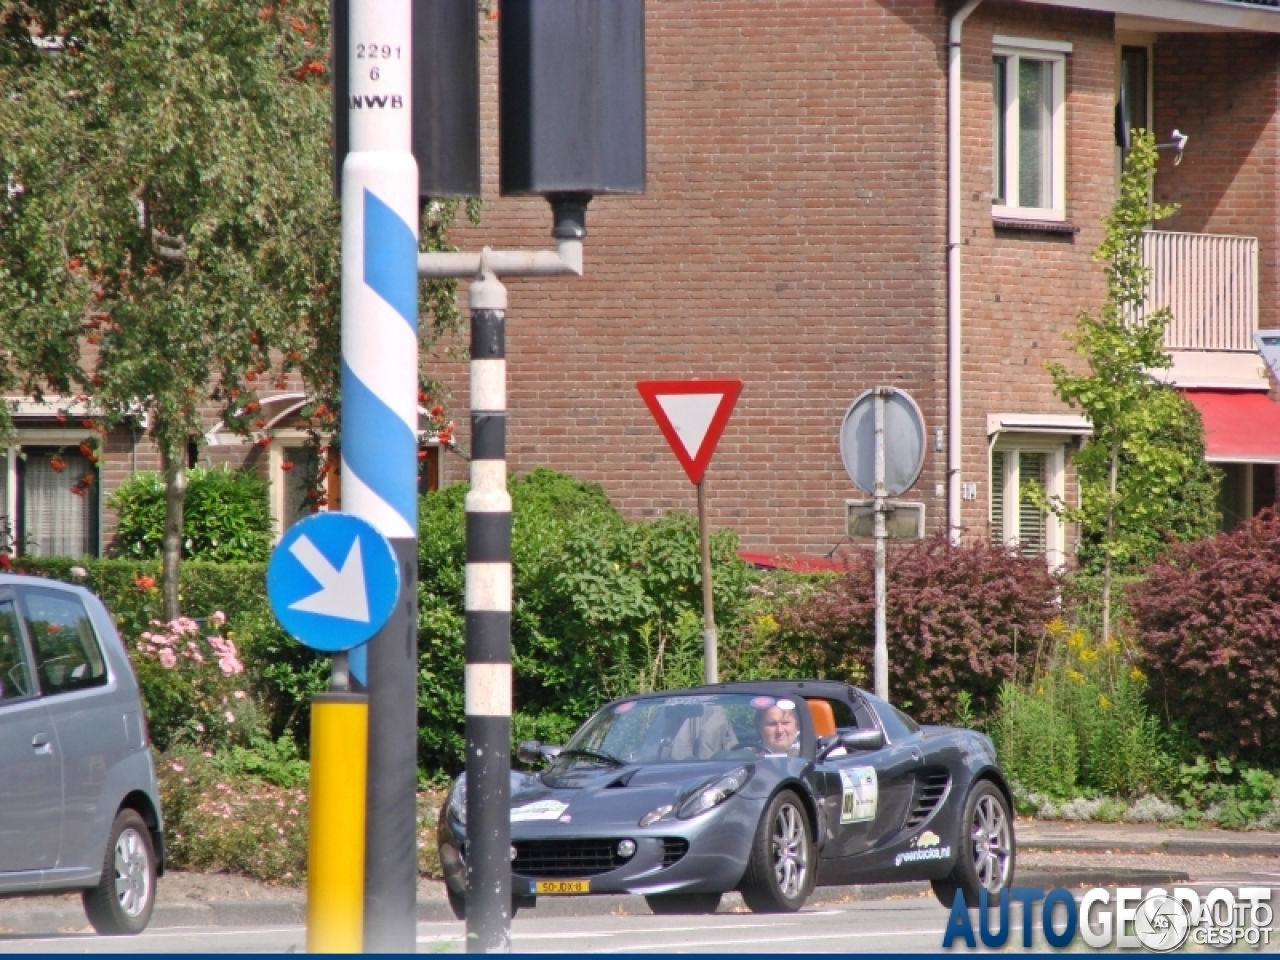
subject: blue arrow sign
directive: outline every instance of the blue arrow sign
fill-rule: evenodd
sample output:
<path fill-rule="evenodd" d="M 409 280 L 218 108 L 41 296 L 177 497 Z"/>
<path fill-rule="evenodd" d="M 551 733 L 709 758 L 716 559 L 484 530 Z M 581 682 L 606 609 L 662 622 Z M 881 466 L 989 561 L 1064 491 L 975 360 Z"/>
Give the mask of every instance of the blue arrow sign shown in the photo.
<path fill-rule="evenodd" d="M 301 643 L 318 650 L 330 652 L 352 649 L 366 642 L 387 622 L 400 592 L 400 570 L 389 541 L 368 522 L 348 514 L 329 512 L 309 516 L 291 527 L 274 549 L 267 571 L 267 588 L 271 606 L 282 626 Z"/>

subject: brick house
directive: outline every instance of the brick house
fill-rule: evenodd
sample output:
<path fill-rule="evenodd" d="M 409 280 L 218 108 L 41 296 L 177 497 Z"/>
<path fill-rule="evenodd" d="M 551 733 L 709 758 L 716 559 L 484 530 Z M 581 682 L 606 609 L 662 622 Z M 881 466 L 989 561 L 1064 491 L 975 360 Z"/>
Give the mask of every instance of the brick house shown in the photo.
<path fill-rule="evenodd" d="M 1117 110 L 1169 143 L 1175 128 L 1189 137 L 1179 164 L 1164 150 L 1155 194 L 1182 209 L 1149 238 L 1153 301 L 1173 306 L 1172 375 L 1205 415 L 1210 459 L 1223 462 L 1228 524 L 1276 500 L 1280 415 L 1251 334 L 1280 324 L 1280 8 L 1223 0 L 982 0 L 962 6 L 915 1 L 648 0 L 648 190 L 644 196 L 599 198 L 589 208 L 585 277 L 510 281 L 508 458 L 518 473 L 542 464 L 602 483 L 627 516 L 694 508 L 694 495 L 633 387 L 637 379 L 739 376 L 747 384 L 708 474 L 713 524 L 733 526 L 751 550 L 824 554 L 845 542 L 845 499 L 859 496 L 841 468 L 837 433 L 847 405 L 869 386 L 892 385 L 911 391 L 924 413 L 930 441 L 923 474 L 908 498 L 925 502 L 928 526 L 1011 542 L 1060 563 L 1072 551 L 1071 531 L 1018 502 L 1012 491 L 1031 474 L 1068 498 L 1074 494 L 1069 456 L 1089 425 L 1054 398 L 1044 362 L 1071 358 L 1067 337 L 1077 311 L 1100 305 L 1104 278 L 1092 256 L 1118 180 Z M 542 200 L 497 198 L 495 42 L 481 45 L 486 206 L 483 228 L 458 230 L 459 247 L 534 248 L 549 245 L 550 214 Z M 297 493 L 278 466 L 301 442 L 285 431 L 270 450 L 251 453 L 270 475 L 282 528 L 296 512 Z M 153 467 L 154 453 L 121 432 L 104 449 L 100 490 L 106 494 L 133 467 Z M 451 387 L 454 419 L 466 427 L 466 365 L 442 349 L 430 368 Z M 86 503 L 82 523 L 86 552 L 109 539 L 110 517 Z M 56 426 L 33 412 L 22 421 L 34 451 L 56 439 Z M 446 451 L 433 461 L 431 483 L 463 479 L 466 462 Z M 248 451 L 211 431 L 203 459 L 241 461 Z M 18 459 L 11 456 L 5 504 L 12 517 L 25 511 Z M 268 409 L 285 424 L 298 397 L 284 394 Z M 959 119 L 949 151 L 949 110 Z"/>

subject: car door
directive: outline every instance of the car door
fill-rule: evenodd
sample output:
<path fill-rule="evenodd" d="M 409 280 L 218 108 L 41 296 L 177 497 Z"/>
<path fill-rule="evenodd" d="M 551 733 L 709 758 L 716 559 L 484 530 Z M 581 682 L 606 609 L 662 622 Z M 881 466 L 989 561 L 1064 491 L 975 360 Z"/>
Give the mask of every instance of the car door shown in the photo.
<path fill-rule="evenodd" d="M 107 831 L 116 810 L 100 809 L 107 774 L 128 750 L 128 718 L 116 685 L 112 684 L 102 648 L 83 602 L 75 593 L 51 588 L 21 587 L 18 592 L 20 609 L 33 652 L 45 706 L 52 721 L 62 760 L 64 813 L 58 867 L 61 871 L 90 868 L 99 863 L 107 841 Z"/>
<path fill-rule="evenodd" d="M 886 745 L 875 751 L 858 751 L 829 758 L 822 766 L 833 774 L 829 779 L 830 789 L 839 790 L 837 813 L 830 823 L 834 836 L 822 853 L 825 858 L 835 860 L 859 855 L 875 848 L 882 838 L 898 829 L 904 821 L 912 798 L 915 773 L 921 762 L 918 734 L 884 722 L 871 706 L 854 695 L 854 699 L 842 709 L 833 702 L 838 717 L 852 717 L 856 728 L 882 730 L 886 735 Z M 841 728 L 846 728 L 847 721 L 839 718 Z"/>
<path fill-rule="evenodd" d="M 61 754 L 57 748 L 55 729 L 37 685 L 29 646 L 21 628 L 13 591 L 0 587 L 0 874 L 50 869 L 55 865 L 59 847 L 62 818 L 62 787 Z"/>

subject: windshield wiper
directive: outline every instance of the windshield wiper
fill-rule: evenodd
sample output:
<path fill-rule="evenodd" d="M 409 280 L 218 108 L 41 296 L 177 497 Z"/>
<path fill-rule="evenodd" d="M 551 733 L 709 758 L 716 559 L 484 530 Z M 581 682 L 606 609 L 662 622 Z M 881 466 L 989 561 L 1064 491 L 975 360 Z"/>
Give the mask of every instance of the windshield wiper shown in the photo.
<path fill-rule="evenodd" d="M 574 756 L 579 756 L 606 762 L 614 766 L 622 766 L 627 764 L 624 761 L 606 752 L 585 748 L 567 748 L 560 752 L 559 757 Z"/>

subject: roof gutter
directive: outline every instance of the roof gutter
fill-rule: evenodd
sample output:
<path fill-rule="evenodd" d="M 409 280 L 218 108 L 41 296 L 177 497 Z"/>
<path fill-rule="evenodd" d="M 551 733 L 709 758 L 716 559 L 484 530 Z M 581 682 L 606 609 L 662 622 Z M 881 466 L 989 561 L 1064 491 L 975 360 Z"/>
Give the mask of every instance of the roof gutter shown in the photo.
<path fill-rule="evenodd" d="M 968 0 L 950 19 L 948 37 L 948 117 L 947 183 L 948 205 L 947 218 L 948 318 L 947 322 L 948 354 L 948 437 L 947 494 L 949 535 L 952 543 L 958 543 L 961 535 L 962 388 L 961 237 L 961 166 L 960 135 L 962 83 L 961 60 L 961 41 L 963 25 L 982 0 Z"/>

